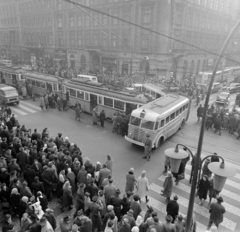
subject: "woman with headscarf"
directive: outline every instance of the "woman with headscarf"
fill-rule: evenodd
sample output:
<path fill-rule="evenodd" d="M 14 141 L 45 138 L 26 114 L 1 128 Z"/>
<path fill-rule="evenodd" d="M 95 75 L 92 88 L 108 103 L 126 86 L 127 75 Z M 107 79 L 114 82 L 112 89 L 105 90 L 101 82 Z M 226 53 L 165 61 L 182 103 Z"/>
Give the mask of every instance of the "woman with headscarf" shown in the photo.
<path fill-rule="evenodd" d="M 98 161 L 95 168 L 94 175 L 95 181 L 97 186 L 99 187 L 99 173 L 101 169 L 102 166 L 100 162 Z"/>
<path fill-rule="evenodd" d="M 76 177 L 77 177 L 78 173 L 81 168 L 81 165 L 78 159 L 79 158 L 75 158 L 73 163 L 72 166 L 72 170 Z"/>
<path fill-rule="evenodd" d="M 25 180 L 22 185 L 23 185 L 23 187 L 21 191 L 22 196 L 25 196 L 29 198 L 33 197 L 33 195 L 29 187 L 28 186 L 27 182 Z"/>
<path fill-rule="evenodd" d="M 144 171 L 146 170 L 142 171 L 141 176 L 140 175 L 137 181 L 136 187 L 137 189 L 137 193 L 140 199 L 144 197 L 145 197 L 147 203 L 149 201 L 148 198 L 148 187 L 149 189 L 148 179 L 146 177 L 146 171 Z"/>
<path fill-rule="evenodd" d="M 69 181 L 66 181 L 63 186 L 63 196 L 62 205 L 62 209 L 65 210 L 68 208 L 71 209 L 73 204 L 73 200 L 72 189 Z"/>
<path fill-rule="evenodd" d="M 13 188 L 11 192 L 10 198 L 12 209 L 12 211 L 16 214 L 20 213 L 18 212 L 19 204 L 21 199 L 21 195 L 19 193 L 17 188 Z"/>
<path fill-rule="evenodd" d="M 208 180 L 208 176 L 206 175 L 204 175 L 199 181 L 197 189 L 198 196 L 200 200 L 199 204 L 202 205 L 204 199 L 205 200 L 206 200 L 208 191 L 210 187 L 209 181 Z"/>
<path fill-rule="evenodd" d="M 85 187 L 85 184 L 81 183 L 78 188 L 77 192 L 76 201 L 76 210 L 74 216 L 74 217 L 76 216 L 78 211 L 81 210 L 84 212 L 85 209 L 84 208 L 85 204 L 84 206 L 85 195 L 84 191 Z"/>
<path fill-rule="evenodd" d="M 168 202 L 169 201 L 172 194 L 173 184 L 173 176 L 171 172 L 169 170 L 167 174 L 167 175 L 163 184 L 163 188 L 162 193 L 161 195 L 166 197 L 166 201 Z"/>
<path fill-rule="evenodd" d="M 130 168 L 130 169 L 127 175 L 126 176 L 126 184 L 125 191 L 126 193 L 131 192 L 135 191 L 134 190 L 134 187 L 137 181 L 134 174 L 134 168 Z"/>
<path fill-rule="evenodd" d="M 24 196 L 23 196 L 20 201 L 19 204 L 18 210 L 19 214 L 19 219 L 21 220 L 23 215 L 25 212 L 28 206 L 27 201 L 28 203 L 28 197 Z"/>

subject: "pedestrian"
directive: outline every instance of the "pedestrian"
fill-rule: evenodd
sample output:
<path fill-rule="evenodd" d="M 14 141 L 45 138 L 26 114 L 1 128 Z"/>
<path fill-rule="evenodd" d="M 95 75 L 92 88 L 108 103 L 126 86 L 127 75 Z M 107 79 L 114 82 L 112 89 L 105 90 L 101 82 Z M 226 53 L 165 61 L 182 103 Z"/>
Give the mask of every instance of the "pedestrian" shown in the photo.
<path fill-rule="evenodd" d="M 170 171 L 171 168 L 170 157 L 166 156 L 165 155 L 164 168 L 164 172 L 162 173 L 167 173 L 169 169 Z"/>
<path fill-rule="evenodd" d="M 107 169 L 111 170 L 110 171 L 111 176 L 112 175 L 113 161 L 110 155 L 107 155 L 107 160 L 105 164 L 106 164 Z"/>
<path fill-rule="evenodd" d="M 63 186 L 63 195 L 62 206 L 62 210 L 71 209 L 73 208 L 73 200 L 72 189 L 69 181 L 66 181 Z"/>
<path fill-rule="evenodd" d="M 173 176 L 171 172 L 169 170 L 167 174 L 167 175 L 164 181 L 163 186 L 162 194 L 159 195 L 161 195 L 165 197 L 166 197 L 166 201 L 168 202 L 169 201 L 172 194 L 173 186 Z"/>
<path fill-rule="evenodd" d="M 136 224 L 136 222 L 133 216 L 133 210 L 131 209 L 127 212 L 128 213 L 123 216 L 123 220 L 126 218 L 127 219 L 129 224 L 131 228 L 132 229 Z"/>
<path fill-rule="evenodd" d="M 216 120 L 215 121 L 214 126 L 215 130 L 214 133 L 218 132 L 220 136 L 221 134 L 221 120 L 220 116 L 217 116 Z"/>
<path fill-rule="evenodd" d="M 201 104 L 200 104 L 197 110 L 197 117 L 199 122 L 200 120 L 201 116 L 202 117 L 204 109 L 203 108 Z"/>
<path fill-rule="evenodd" d="M 57 227 L 57 222 L 53 212 L 54 212 L 52 209 L 48 208 L 45 210 L 45 216 L 51 225 L 54 231 L 55 231 L 55 230 Z"/>
<path fill-rule="evenodd" d="M 208 166 L 210 163 L 211 162 L 209 158 L 208 157 L 204 163 L 202 170 L 202 176 L 206 175 L 206 176 L 210 177 L 212 174 L 212 173 L 208 168 Z"/>
<path fill-rule="evenodd" d="M 41 95 L 40 100 L 40 106 L 41 110 L 44 110 L 45 107 L 45 103 L 43 95 Z"/>
<path fill-rule="evenodd" d="M 213 223 L 218 227 L 223 221 L 223 216 L 226 212 L 226 211 L 223 205 L 222 206 L 223 198 L 220 196 L 219 196 L 216 203 L 211 203 L 209 211 L 210 213 L 209 223 L 207 227 L 208 231 L 210 229 Z"/>
<path fill-rule="evenodd" d="M 14 229 L 14 225 L 12 221 L 12 218 L 10 214 L 6 214 L 4 217 L 4 220 L 2 222 L 2 232 L 8 232 L 13 230 Z"/>
<path fill-rule="evenodd" d="M 22 218 L 21 221 L 21 230 L 18 232 L 23 232 L 28 231 L 28 229 L 32 222 L 31 221 L 29 218 L 29 217 L 28 213 L 24 213 Z"/>
<path fill-rule="evenodd" d="M 44 216 L 40 219 L 41 231 L 42 232 L 54 232 L 54 231 L 51 225 L 45 216 Z"/>
<path fill-rule="evenodd" d="M 139 198 L 141 202 L 141 200 L 144 196 L 147 203 L 149 201 L 148 198 L 148 193 L 149 187 L 148 180 L 146 176 L 146 172 L 147 171 L 143 170 L 137 181 L 136 186 L 137 189 L 137 193 L 139 197 Z"/>
<path fill-rule="evenodd" d="M 20 201 L 19 204 L 18 212 L 20 221 L 21 221 L 21 219 L 27 208 L 28 204 L 27 205 L 28 199 L 28 197 L 24 196 L 23 196 Z"/>
<path fill-rule="evenodd" d="M 139 202 L 140 199 L 138 195 L 136 193 L 133 197 L 133 200 L 130 206 L 130 209 L 134 210 L 133 211 L 133 216 L 135 220 L 136 220 L 138 216 L 138 214 L 139 216 L 142 211 L 141 206 Z"/>
<path fill-rule="evenodd" d="M 120 197 L 121 192 L 119 191 L 121 190 L 117 189 L 115 194 L 111 196 L 110 201 L 110 203 L 108 203 L 114 207 L 114 212 L 116 216 L 116 218 L 117 216 L 119 223 L 121 219 L 121 215 L 122 199 Z"/>
<path fill-rule="evenodd" d="M 113 185 L 113 179 L 109 179 L 108 181 L 110 182 L 104 187 L 104 190 L 103 190 L 106 201 L 107 206 L 108 205 L 110 204 L 110 200 L 113 195 L 116 194 L 117 189 L 115 185 Z"/>
<path fill-rule="evenodd" d="M 147 159 L 148 159 L 148 161 L 150 160 L 152 148 L 152 140 L 150 139 L 150 135 L 148 134 L 145 136 L 147 137 L 144 144 L 144 157 L 142 158 Z"/>
<path fill-rule="evenodd" d="M 57 97 L 57 102 L 58 110 L 61 111 L 62 111 L 63 103 L 62 99 L 59 97 Z"/>
<path fill-rule="evenodd" d="M 137 181 L 134 174 L 134 168 L 130 168 L 130 169 L 127 175 L 126 176 L 126 184 L 125 191 L 126 193 L 130 191 L 130 192 L 134 192 L 134 186 L 135 186 Z"/>
<path fill-rule="evenodd" d="M 127 218 L 125 218 L 122 220 L 122 224 L 119 230 L 119 232 L 131 232 L 131 229 Z"/>
<path fill-rule="evenodd" d="M 93 110 L 92 115 L 92 119 L 93 125 L 97 125 L 98 119 L 98 107 L 96 106 Z"/>
<path fill-rule="evenodd" d="M 173 199 L 174 200 L 170 200 L 167 205 L 166 210 L 168 216 L 169 214 L 172 218 L 172 222 L 173 224 L 176 218 L 179 213 L 179 204 L 177 203 L 178 197 L 176 194 Z"/>
<path fill-rule="evenodd" d="M 197 194 L 200 200 L 199 204 L 201 205 L 203 204 L 203 200 L 206 200 L 208 191 L 209 191 L 210 185 L 208 180 L 208 176 L 206 175 L 204 175 L 199 181 L 197 189 Z"/>
<path fill-rule="evenodd" d="M 176 231 L 176 227 L 175 224 L 173 224 L 171 223 L 173 219 L 172 218 L 170 215 L 167 215 L 165 218 L 165 223 L 163 223 L 164 231 L 165 232 L 174 232 Z"/>
<path fill-rule="evenodd" d="M 59 224 L 61 232 L 67 232 L 71 231 L 71 227 L 70 218 L 69 216 L 66 216 L 61 219 L 60 220 Z"/>
<path fill-rule="evenodd" d="M 164 226 L 163 228 L 163 223 L 160 222 L 158 217 L 154 217 L 153 221 L 155 222 L 149 227 L 149 229 L 151 232 L 154 231 L 153 229 L 155 229 L 156 232 L 161 232 L 165 231 Z"/>
<path fill-rule="evenodd" d="M 106 118 L 104 110 L 102 110 L 100 114 L 100 119 L 101 127 L 104 127 L 104 123 Z"/>
<path fill-rule="evenodd" d="M 75 120 L 80 121 L 81 111 L 80 107 L 78 105 L 75 109 L 75 111 L 76 115 Z"/>
<path fill-rule="evenodd" d="M 92 227 L 93 231 L 97 230 L 95 231 L 100 231 L 102 226 L 101 214 L 102 208 L 103 210 L 103 206 L 101 202 L 102 201 L 98 201 L 98 196 L 94 196 L 92 199 L 92 205 L 91 203 L 89 210 L 90 208 L 90 217 L 92 221 L 93 229 Z"/>
<path fill-rule="evenodd" d="M 214 189 L 213 178 L 211 177 L 208 178 L 209 184 L 209 189 L 208 193 L 209 199 L 209 205 L 208 203 L 209 207 L 211 204 L 212 198 L 216 198 L 217 196 L 217 194 L 215 190 Z"/>
<path fill-rule="evenodd" d="M 175 219 L 176 232 L 184 232 L 185 230 L 185 223 L 186 225 L 185 220 L 183 220 L 183 217 L 180 213 L 177 217 L 176 221 Z"/>
<path fill-rule="evenodd" d="M 103 164 L 103 168 L 99 171 L 99 186 L 101 186 L 104 179 L 107 178 L 108 178 L 109 175 L 111 175 L 111 171 L 107 168 L 106 164 Z"/>

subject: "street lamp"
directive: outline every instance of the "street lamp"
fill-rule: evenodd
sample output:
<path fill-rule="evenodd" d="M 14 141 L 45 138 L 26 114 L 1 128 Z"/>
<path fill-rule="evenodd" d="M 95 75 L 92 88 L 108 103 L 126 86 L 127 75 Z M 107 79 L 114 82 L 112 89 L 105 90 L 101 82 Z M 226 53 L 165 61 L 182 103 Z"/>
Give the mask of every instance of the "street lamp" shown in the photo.
<path fill-rule="evenodd" d="M 204 132 L 205 128 L 206 118 L 209 101 L 210 96 L 214 80 L 218 67 L 220 61 L 233 35 L 238 28 L 240 24 L 240 18 L 228 36 L 223 45 L 219 54 L 216 62 L 214 68 L 210 81 L 208 88 L 208 91 L 206 97 L 204 108 L 200 133 L 198 144 L 197 155 L 196 155 L 194 172 L 189 201 L 187 216 L 185 231 L 190 232 L 190 230 L 192 222 L 192 217 L 194 204 L 196 188 L 197 186 L 197 181 L 200 161 L 203 141 Z"/>

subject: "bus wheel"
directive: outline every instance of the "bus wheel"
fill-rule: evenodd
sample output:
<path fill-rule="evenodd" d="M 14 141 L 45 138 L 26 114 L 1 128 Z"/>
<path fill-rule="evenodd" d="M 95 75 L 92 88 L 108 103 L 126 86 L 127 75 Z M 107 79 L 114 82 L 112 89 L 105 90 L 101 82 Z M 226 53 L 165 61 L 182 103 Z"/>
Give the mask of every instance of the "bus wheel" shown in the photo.
<path fill-rule="evenodd" d="M 181 124 L 179 128 L 180 131 L 184 126 L 185 124 L 185 119 L 184 119 Z"/>
<path fill-rule="evenodd" d="M 158 148 L 163 144 L 164 141 L 164 138 L 162 136 L 158 141 L 157 149 Z"/>

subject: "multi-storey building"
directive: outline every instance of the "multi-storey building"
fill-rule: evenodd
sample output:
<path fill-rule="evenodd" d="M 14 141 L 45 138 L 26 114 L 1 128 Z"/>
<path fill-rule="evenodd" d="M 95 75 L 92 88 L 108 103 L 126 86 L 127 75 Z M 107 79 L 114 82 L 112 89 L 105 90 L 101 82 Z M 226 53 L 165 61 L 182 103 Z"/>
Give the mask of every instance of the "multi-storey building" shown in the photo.
<path fill-rule="evenodd" d="M 186 76 L 191 76 L 203 70 L 211 69 L 221 45 L 229 32 L 231 25 L 231 16 L 230 11 L 233 0 L 72 0 L 91 9 L 71 4 L 64 0 L 18 0 L 19 19 L 20 25 L 22 50 L 25 50 L 25 57 L 30 54 L 38 59 L 52 56 L 57 61 L 65 62 L 69 65 L 88 70 L 98 70 L 102 72 L 117 72 L 121 74 L 136 72 L 152 74 L 159 76 L 166 76 L 173 75 L 179 79 Z"/>
<path fill-rule="evenodd" d="M 0 54 L 3 58 L 8 59 L 13 59 L 11 60 L 17 59 L 20 54 L 20 30 L 17 9 L 17 0 L 10 0 L 6 1 L 2 0 L 0 2 L 0 46 L 1 52 Z"/>

